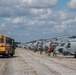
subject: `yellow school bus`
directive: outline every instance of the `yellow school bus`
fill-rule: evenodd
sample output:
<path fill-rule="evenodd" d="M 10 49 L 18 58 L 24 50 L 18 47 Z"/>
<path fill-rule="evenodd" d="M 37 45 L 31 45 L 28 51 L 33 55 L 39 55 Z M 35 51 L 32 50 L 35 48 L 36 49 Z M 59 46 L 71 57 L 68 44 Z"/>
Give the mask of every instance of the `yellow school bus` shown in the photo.
<path fill-rule="evenodd" d="M 13 39 L 2 34 L 0 34 L 0 55 L 6 56 L 10 57 L 8 56 L 13 56 L 15 53 L 15 43 L 14 39 Z"/>

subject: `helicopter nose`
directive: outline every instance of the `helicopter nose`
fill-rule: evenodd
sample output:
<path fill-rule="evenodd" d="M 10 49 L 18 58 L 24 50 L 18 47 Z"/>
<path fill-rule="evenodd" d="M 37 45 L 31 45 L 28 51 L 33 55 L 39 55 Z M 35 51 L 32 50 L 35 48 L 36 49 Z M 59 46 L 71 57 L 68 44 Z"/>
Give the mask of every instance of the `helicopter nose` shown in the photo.
<path fill-rule="evenodd" d="M 61 53 L 63 52 L 63 49 L 61 48 L 57 50 Z"/>

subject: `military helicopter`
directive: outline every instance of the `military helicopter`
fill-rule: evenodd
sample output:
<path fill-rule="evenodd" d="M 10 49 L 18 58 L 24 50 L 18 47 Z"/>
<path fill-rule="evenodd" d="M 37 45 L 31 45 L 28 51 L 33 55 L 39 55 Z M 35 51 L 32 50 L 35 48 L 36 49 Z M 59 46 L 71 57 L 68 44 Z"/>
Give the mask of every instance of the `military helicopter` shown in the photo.
<path fill-rule="evenodd" d="M 76 57 L 76 38 L 69 38 L 65 40 L 60 40 L 62 41 L 58 43 L 60 44 L 55 48 L 54 52 L 55 54 L 62 53 L 64 55 L 74 55 L 75 59 Z"/>

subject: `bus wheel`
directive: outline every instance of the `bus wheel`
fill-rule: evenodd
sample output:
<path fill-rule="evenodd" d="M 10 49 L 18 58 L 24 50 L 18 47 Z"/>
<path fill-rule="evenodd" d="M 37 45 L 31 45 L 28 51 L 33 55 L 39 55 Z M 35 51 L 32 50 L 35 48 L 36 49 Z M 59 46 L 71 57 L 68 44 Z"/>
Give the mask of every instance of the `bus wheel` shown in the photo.
<path fill-rule="evenodd" d="M 76 58 L 76 55 L 73 57 Z"/>
<path fill-rule="evenodd" d="M 10 54 L 11 57 L 13 57 L 13 54 Z"/>
<path fill-rule="evenodd" d="M 2 57 L 5 57 L 5 55 L 2 55 Z"/>
<path fill-rule="evenodd" d="M 9 57 L 9 54 L 5 55 L 8 57 Z"/>

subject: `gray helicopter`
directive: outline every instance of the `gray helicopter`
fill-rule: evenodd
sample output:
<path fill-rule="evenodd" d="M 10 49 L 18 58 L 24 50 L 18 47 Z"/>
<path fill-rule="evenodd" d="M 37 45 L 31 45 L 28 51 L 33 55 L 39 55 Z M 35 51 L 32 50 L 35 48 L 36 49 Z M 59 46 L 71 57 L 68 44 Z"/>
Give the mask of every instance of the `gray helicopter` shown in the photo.
<path fill-rule="evenodd" d="M 57 47 L 55 48 L 54 52 L 55 54 L 62 53 L 64 55 L 74 55 L 75 59 L 76 57 L 76 38 L 74 39 L 69 39 L 65 41 L 61 41 Z"/>

